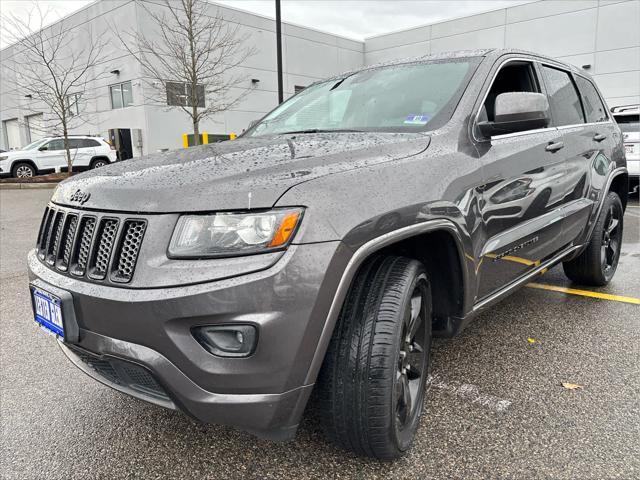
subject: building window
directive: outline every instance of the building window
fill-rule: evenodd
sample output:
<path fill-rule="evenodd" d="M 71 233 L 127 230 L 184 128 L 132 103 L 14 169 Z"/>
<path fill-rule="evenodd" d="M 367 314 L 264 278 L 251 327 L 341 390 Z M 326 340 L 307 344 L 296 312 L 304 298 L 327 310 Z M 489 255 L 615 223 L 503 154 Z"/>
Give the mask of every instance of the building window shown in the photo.
<path fill-rule="evenodd" d="M 116 109 L 128 107 L 133 105 L 132 85 L 130 81 L 115 85 L 109 86 L 111 101 L 112 109 Z"/>
<path fill-rule="evenodd" d="M 171 82 L 167 81 L 166 85 L 167 105 L 172 106 L 177 106 L 188 107 L 192 106 L 191 97 L 191 85 L 183 82 Z M 204 108 L 205 106 L 205 89 L 204 85 L 197 85 L 196 92 L 196 99 L 197 107 Z"/>
<path fill-rule="evenodd" d="M 296 94 L 300 92 L 306 88 L 305 86 L 295 85 L 294 86 L 294 93 Z"/>
<path fill-rule="evenodd" d="M 71 117 L 79 115 L 79 106 L 80 94 L 71 94 L 66 96 L 66 108 L 69 115 Z"/>

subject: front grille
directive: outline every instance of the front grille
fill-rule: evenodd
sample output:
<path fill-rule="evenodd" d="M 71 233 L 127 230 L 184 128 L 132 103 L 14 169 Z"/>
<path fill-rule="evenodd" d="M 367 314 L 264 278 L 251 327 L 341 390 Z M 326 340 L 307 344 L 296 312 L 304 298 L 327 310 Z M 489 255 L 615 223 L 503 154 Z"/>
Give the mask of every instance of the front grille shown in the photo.
<path fill-rule="evenodd" d="M 76 277 L 84 277 L 94 281 L 129 283 L 132 279 L 146 228 L 146 220 L 141 219 L 117 218 L 113 216 L 75 211 L 49 206 L 45 211 L 38 236 L 37 245 L 37 255 L 49 267 Z"/>
<path fill-rule="evenodd" d="M 137 364 L 111 357 L 101 357 L 94 355 L 79 348 L 68 346 L 77 357 L 97 374 L 109 382 L 145 395 L 164 400 L 170 400 L 164 388 L 157 382 L 152 374 L 145 368 Z"/>

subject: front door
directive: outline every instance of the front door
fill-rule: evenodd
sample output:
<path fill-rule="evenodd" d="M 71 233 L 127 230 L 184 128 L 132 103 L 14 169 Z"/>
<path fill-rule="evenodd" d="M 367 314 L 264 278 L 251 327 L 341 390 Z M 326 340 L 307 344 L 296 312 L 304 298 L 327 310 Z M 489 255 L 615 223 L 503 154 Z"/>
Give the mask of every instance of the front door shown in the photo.
<path fill-rule="evenodd" d="M 566 174 L 561 133 L 554 127 L 495 136 L 476 143 L 482 164 L 483 172 L 482 198 L 480 208 L 485 240 L 477 253 L 477 300 L 482 299 L 529 272 L 563 247 L 561 239 L 563 212 L 563 180 Z M 518 60 L 504 64 L 497 74 L 486 98 L 482 113 L 491 121 L 495 99 L 500 93 L 522 91 L 544 93 L 538 72 L 532 62 Z"/>
<path fill-rule="evenodd" d="M 47 142 L 39 148 L 38 157 L 37 156 L 38 166 L 41 169 L 52 170 L 57 168 L 61 168 L 67 165 L 66 154 L 64 147 L 64 140 L 61 138 L 57 138 Z M 72 157 L 73 159 L 73 151 L 71 151 Z"/>

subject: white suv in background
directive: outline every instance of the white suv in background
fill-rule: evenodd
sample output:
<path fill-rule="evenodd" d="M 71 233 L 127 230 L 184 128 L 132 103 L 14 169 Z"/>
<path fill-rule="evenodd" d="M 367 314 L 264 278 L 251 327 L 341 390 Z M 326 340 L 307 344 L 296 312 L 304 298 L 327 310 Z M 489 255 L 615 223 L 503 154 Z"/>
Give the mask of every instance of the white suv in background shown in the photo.
<path fill-rule="evenodd" d="M 613 107 L 611 110 L 616 121 L 622 130 L 628 169 L 630 190 L 633 192 L 639 190 L 640 178 L 640 105 L 628 105 L 624 106 Z"/>
<path fill-rule="evenodd" d="M 19 178 L 31 177 L 41 174 L 67 170 L 66 152 L 64 148 L 64 139 L 60 137 L 49 137 L 35 141 L 22 149 L 5 152 L 0 155 L 0 177 L 9 176 Z M 116 161 L 116 150 L 101 137 L 85 136 L 69 136 L 70 153 L 74 170 L 79 171 L 97 168 Z"/>

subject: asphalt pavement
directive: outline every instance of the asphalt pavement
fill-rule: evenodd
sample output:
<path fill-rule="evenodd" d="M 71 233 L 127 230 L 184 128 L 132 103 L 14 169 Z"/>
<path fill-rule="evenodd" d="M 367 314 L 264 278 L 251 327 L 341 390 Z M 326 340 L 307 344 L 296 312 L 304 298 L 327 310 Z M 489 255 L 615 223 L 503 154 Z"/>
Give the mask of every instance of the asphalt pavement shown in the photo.
<path fill-rule="evenodd" d="M 612 283 L 604 289 L 587 289 L 570 284 L 558 266 L 535 281 L 541 284 L 610 294 L 609 300 L 560 291 L 523 288 L 476 319 L 458 338 L 435 341 L 432 363 L 434 367 L 425 410 L 414 447 L 405 458 L 390 464 L 355 457 L 327 443 L 311 408 L 293 443 L 270 443 L 226 427 L 199 424 L 184 415 L 125 396 L 88 378 L 65 358 L 53 338 L 42 333 L 32 320 L 25 257 L 34 244 L 38 226 L 51 190 L 0 190 L 0 475 L 2 479 L 76 479 L 165 478 L 194 479 L 275 478 L 297 479 L 316 478 L 465 478 L 640 479 L 640 305 L 625 302 L 625 297 L 640 298 L 640 208 L 636 199 L 629 208 L 625 219 L 625 241 L 618 271 Z M 571 390 L 561 385 L 568 382 L 583 387 Z"/>

